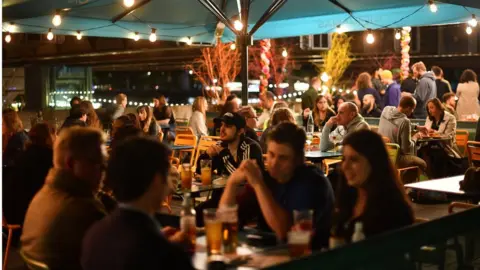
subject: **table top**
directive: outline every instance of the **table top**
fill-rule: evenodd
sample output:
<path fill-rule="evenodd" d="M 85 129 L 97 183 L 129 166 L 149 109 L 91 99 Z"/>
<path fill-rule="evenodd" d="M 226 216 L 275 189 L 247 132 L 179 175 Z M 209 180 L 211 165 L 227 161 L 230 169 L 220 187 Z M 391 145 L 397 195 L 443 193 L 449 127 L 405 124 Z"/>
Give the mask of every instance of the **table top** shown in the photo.
<path fill-rule="evenodd" d="M 193 146 L 185 145 L 170 145 L 170 149 L 173 151 L 184 150 L 191 150 L 195 148 Z"/>
<path fill-rule="evenodd" d="M 202 183 L 197 181 L 192 181 L 192 186 L 190 190 L 187 190 L 180 188 L 175 191 L 175 194 L 180 195 L 187 193 L 197 193 L 211 191 L 219 189 L 224 189 L 226 185 L 226 180 L 222 181 L 224 179 L 220 177 L 221 178 L 216 178 L 212 183 L 212 185 L 202 185 Z"/>
<path fill-rule="evenodd" d="M 417 139 L 417 143 L 421 142 L 425 142 L 442 141 L 448 141 L 452 139 L 449 137 L 424 137 L 422 138 Z"/>
<path fill-rule="evenodd" d="M 316 160 L 321 159 L 338 157 L 342 156 L 342 152 L 338 152 L 330 151 L 323 152 L 318 150 L 314 151 L 306 151 L 305 153 L 305 157 L 309 160 Z"/>
<path fill-rule="evenodd" d="M 462 174 L 458 176 L 450 177 L 440 179 L 417 182 L 417 183 L 406 184 L 405 187 L 410 188 L 431 191 L 440 192 L 458 195 L 466 195 L 465 191 L 460 190 L 459 182 L 465 178 Z"/>

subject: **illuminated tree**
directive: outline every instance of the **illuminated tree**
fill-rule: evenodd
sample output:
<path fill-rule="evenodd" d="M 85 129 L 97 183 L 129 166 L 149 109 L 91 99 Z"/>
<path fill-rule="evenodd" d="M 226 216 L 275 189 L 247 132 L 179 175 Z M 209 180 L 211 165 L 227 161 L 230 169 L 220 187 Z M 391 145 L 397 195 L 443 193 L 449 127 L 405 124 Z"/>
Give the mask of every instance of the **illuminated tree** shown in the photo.
<path fill-rule="evenodd" d="M 320 73 L 326 72 L 330 77 L 327 83 L 326 83 L 329 88 L 336 85 L 341 79 L 345 71 L 352 61 L 350 54 L 350 44 L 351 38 L 344 34 L 333 33 L 331 41 L 331 48 L 323 55 L 324 63 L 322 64 L 315 64 L 317 71 Z"/>

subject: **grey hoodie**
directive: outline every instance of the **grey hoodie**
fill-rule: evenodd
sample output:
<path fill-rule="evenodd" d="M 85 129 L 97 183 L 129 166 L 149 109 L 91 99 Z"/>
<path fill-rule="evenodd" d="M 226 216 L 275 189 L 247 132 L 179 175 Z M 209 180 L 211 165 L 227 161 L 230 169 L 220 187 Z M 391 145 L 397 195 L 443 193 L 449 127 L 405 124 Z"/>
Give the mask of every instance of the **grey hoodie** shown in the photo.
<path fill-rule="evenodd" d="M 423 75 L 422 75 L 417 86 L 413 95 L 417 102 L 416 107 L 413 113 L 414 118 L 419 119 L 425 119 L 427 116 L 426 105 L 427 101 L 437 96 L 437 92 L 434 73 L 427 72 Z"/>
<path fill-rule="evenodd" d="M 415 143 L 411 138 L 411 128 L 410 121 L 405 114 L 400 112 L 396 107 L 390 106 L 386 106 L 381 115 L 380 119 L 378 132 L 383 136 L 389 138 L 391 142 L 400 145 L 400 154 L 409 154 L 414 155 Z"/>

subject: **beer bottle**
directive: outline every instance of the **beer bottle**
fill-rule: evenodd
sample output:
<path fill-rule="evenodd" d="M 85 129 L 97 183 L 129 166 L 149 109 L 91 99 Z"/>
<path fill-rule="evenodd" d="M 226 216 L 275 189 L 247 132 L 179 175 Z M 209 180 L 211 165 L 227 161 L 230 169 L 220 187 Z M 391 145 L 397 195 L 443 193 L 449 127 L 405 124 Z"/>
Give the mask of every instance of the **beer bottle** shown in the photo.
<path fill-rule="evenodd" d="M 196 242 L 196 212 L 193 206 L 191 196 L 189 192 L 184 195 L 184 200 L 182 204 L 182 209 L 180 215 L 180 228 L 182 232 L 186 235 L 187 239 L 186 248 L 188 252 L 192 254 L 195 252 Z"/>
<path fill-rule="evenodd" d="M 352 238 L 352 242 L 355 242 L 360 241 L 365 239 L 365 234 L 363 232 L 363 223 L 361 222 L 356 222 L 355 225 L 354 234 L 353 232 Z"/>

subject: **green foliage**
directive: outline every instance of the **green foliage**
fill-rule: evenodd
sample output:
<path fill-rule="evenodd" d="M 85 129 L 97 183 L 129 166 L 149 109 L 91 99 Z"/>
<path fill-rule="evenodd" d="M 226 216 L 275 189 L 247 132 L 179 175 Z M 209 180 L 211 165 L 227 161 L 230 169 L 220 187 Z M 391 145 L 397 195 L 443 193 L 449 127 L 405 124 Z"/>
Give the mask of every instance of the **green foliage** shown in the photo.
<path fill-rule="evenodd" d="M 341 79 L 345 71 L 352 61 L 352 59 L 350 56 L 350 42 L 352 38 L 344 34 L 333 33 L 331 43 L 331 48 L 323 55 L 324 63 L 322 64 L 315 64 L 317 70 L 320 74 L 326 72 L 330 76 L 330 80 L 326 84 L 329 88 L 336 85 Z"/>

